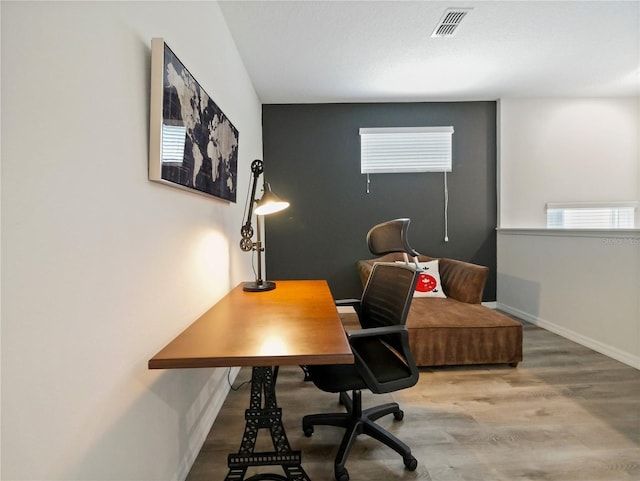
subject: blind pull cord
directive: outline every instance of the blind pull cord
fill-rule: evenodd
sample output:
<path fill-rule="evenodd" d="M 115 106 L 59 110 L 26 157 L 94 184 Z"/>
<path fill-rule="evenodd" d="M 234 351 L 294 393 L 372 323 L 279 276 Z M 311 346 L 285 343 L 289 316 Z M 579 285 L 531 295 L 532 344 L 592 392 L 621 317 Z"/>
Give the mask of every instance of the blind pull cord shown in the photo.
<path fill-rule="evenodd" d="M 448 234 L 448 200 L 449 202 L 448 196 L 447 173 L 445 169 L 444 174 L 444 241 L 445 243 L 449 241 Z"/>

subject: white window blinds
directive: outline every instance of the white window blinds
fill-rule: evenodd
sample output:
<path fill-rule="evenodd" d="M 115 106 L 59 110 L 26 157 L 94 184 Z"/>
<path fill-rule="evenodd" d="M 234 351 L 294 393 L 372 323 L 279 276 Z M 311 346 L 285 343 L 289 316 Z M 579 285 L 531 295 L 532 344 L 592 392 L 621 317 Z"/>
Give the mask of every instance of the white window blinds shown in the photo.
<path fill-rule="evenodd" d="M 635 210 L 637 206 L 637 202 L 612 202 L 608 203 L 548 203 L 546 207 L 547 213 L 547 228 L 553 228 L 580 229 L 631 229 L 635 228 Z"/>
<path fill-rule="evenodd" d="M 361 173 L 365 174 L 374 173 L 445 172 L 450 172 L 452 167 L 452 135 L 454 131 L 453 126 L 440 126 L 438 127 L 364 128 L 359 129 L 361 140 Z"/>

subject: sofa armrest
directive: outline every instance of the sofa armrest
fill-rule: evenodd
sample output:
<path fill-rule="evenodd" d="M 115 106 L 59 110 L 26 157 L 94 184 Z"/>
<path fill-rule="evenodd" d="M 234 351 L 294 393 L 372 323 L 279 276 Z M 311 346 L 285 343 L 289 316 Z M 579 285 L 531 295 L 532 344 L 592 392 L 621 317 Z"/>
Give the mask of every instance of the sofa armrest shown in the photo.
<path fill-rule="evenodd" d="M 452 259 L 442 258 L 439 261 L 439 267 L 440 275 L 444 291 L 446 295 L 462 302 L 473 304 L 477 304 L 481 303 L 484 289 L 488 275 L 488 267 Z"/>
<path fill-rule="evenodd" d="M 362 288 L 364 290 L 372 269 L 375 260 L 361 260 L 356 262 L 359 277 L 361 282 Z"/>
<path fill-rule="evenodd" d="M 482 297 L 488 274 L 488 267 L 482 266 L 458 260 L 445 258 L 439 258 L 439 272 L 445 294 L 450 297 L 461 302 L 474 304 L 478 304 L 482 302 Z M 363 260 L 357 262 L 357 267 L 360 279 L 363 287 L 365 286 L 373 266 L 377 262 L 392 262 L 398 260 L 403 260 L 402 254 L 389 254 L 378 258 Z M 427 256 L 419 255 L 419 262 L 431 261 L 435 259 Z"/>

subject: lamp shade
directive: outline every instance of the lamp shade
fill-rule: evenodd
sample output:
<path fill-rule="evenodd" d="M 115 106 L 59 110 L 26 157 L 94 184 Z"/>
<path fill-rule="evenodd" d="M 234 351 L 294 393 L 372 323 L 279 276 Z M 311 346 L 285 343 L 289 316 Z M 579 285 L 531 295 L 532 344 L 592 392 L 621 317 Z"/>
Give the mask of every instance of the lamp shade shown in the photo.
<path fill-rule="evenodd" d="M 255 210 L 256 215 L 267 215 L 278 212 L 285 209 L 289 207 L 289 202 L 284 201 L 279 198 L 271 189 L 270 185 L 267 182 L 265 192 L 261 199 L 257 203 Z"/>

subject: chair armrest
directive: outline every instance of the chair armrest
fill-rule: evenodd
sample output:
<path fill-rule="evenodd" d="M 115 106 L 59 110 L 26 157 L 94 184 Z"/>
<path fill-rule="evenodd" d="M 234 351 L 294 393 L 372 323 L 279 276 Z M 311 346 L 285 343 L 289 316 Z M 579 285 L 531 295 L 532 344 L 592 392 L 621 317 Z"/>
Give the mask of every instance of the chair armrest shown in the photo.
<path fill-rule="evenodd" d="M 360 299 L 339 299 L 334 301 L 337 308 L 338 307 L 353 307 L 354 310 L 358 317 L 358 321 L 360 319 L 361 307 L 361 303 Z"/>
<path fill-rule="evenodd" d="M 394 325 L 396 326 L 388 326 L 358 330 L 351 331 L 347 331 L 347 335 L 349 339 L 354 339 L 372 337 L 379 337 L 391 334 L 397 334 L 401 332 L 408 332 L 405 326 Z"/>
<path fill-rule="evenodd" d="M 409 358 L 413 362 L 412 354 L 410 350 L 407 326 L 396 325 L 374 328 L 370 328 L 354 331 L 348 331 L 347 336 L 353 352 L 357 355 L 358 347 L 358 343 L 362 342 L 366 343 L 368 340 L 373 339 L 385 343 L 390 346 L 405 358 Z"/>
<path fill-rule="evenodd" d="M 338 299 L 334 301 L 336 306 L 340 307 L 347 306 L 353 306 L 351 307 L 359 306 L 361 301 L 359 300 L 361 299 L 357 299 L 353 298 L 355 299 Z"/>
<path fill-rule="evenodd" d="M 354 355 L 356 367 L 370 390 L 376 393 L 385 393 L 408 387 L 415 384 L 419 377 L 419 372 L 411 353 L 409 345 L 408 332 L 405 326 L 395 326 L 372 328 L 348 333 L 348 339 Z M 389 368 L 397 374 L 389 376 Z"/>

